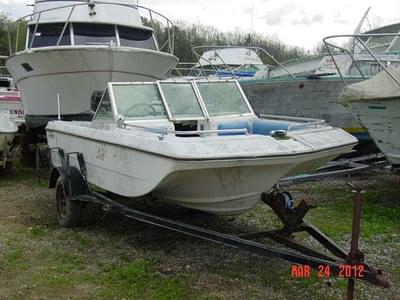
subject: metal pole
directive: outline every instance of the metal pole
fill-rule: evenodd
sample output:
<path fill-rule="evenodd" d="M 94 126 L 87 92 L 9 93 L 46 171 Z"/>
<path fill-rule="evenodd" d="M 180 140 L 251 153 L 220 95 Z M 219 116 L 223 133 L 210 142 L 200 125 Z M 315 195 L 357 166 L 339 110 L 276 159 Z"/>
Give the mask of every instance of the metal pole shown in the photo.
<path fill-rule="evenodd" d="M 58 120 L 61 120 L 60 103 L 60 94 L 61 93 L 57 92 L 57 102 L 58 116 Z"/>
<path fill-rule="evenodd" d="M 359 247 L 360 227 L 361 211 L 363 198 L 362 195 L 363 191 L 360 187 L 356 187 L 352 184 L 347 184 L 353 189 L 353 193 L 355 193 L 354 201 L 353 214 L 352 232 L 351 239 L 351 246 L 350 251 L 348 257 L 351 264 L 355 261 L 359 261 Z M 352 300 L 354 296 L 355 279 L 353 277 L 348 280 L 347 295 L 347 300 Z"/>

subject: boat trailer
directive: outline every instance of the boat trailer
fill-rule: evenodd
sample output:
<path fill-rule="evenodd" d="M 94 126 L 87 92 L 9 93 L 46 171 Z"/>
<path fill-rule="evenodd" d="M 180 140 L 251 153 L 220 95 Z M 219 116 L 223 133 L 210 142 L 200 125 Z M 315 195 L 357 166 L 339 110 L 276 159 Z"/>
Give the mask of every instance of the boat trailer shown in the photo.
<path fill-rule="evenodd" d="M 314 207 L 303 200 L 296 206 L 291 195 L 287 192 L 282 192 L 277 185 L 271 192 L 262 194 L 262 201 L 271 208 L 279 218 L 283 225 L 282 229 L 236 235 L 223 233 L 159 216 L 128 207 L 110 198 L 106 192 L 92 191 L 87 180 L 87 171 L 82 153 L 65 153 L 61 148 L 51 148 L 50 153 L 50 160 L 53 167 L 49 180 L 49 188 L 56 188 L 56 197 L 57 213 L 60 224 L 66 227 L 79 226 L 80 213 L 84 203 L 90 202 L 100 204 L 105 212 L 124 215 L 125 217 L 166 229 L 233 248 L 244 250 L 257 255 L 267 257 L 275 257 L 292 263 L 292 267 L 297 266 L 312 268 L 316 270 L 329 269 L 330 274 L 349 280 L 347 295 L 347 299 L 353 299 L 354 279 L 364 280 L 380 287 L 389 287 L 390 283 L 385 279 L 382 272 L 367 265 L 364 261 L 364 255 L 358 248 L 362 199 L 362 190 L 350 184 L 350 186 L 355 194 L 351 243 L 351 248 L 349 254 L 314 226 L 303 219 L 308 211 Z M 323 246 L 330 254 L 312 248 L 295 240 L 292 235 L 299 232 L 306 232 Z M 269 246 L 255 240 L 266 237 L 294 251 Z"/>

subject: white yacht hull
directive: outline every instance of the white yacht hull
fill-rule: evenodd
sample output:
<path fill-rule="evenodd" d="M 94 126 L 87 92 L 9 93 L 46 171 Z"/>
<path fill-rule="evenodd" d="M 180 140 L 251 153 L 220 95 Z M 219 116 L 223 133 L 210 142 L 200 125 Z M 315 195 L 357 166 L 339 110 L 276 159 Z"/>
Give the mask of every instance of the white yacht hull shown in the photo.
<path fill-rule="evenodd" d="M 174 138 L 171 142 L 158 140 L 154 132 L 152 138 L 143 140 L 141 136 L 136 136 L 132 140 L 132 133 L 125 129 L 101 130 L 83 126 L 75 126 L 66 122 L 50 122 L 47 127 L 48 144 L 50 148 L 57 147 L 61 148 L 66 152 L 82 152 L 85 159 L 89 182 L 111 192 L 127 197 L 138 197 L 149 194 L 164 201 L 216 214 L 231 215 L 240 214 L 253 208 L 260 199 L 262 193 L 271 189 L 282 177 L 305 171 L 323 164 L 342 153 L 350 152 L 356 140 L 339 129 L 333 129 L 323 132 L 312 132 L 298 135 L 295 140 L 287 140 L 277 143 L 272 137 L 258 136 L 231 136 L 189 140 L 191 138 Z M 181 155 L 168 154 L 171 149 Z M 314 147 L 305 146 L 314 141 Z M 230 152 L 236 155 L 230 157 Z M 131 144 L 135 140 L 136 145 Z"/>
<path fill-rule="evenodd" d="M 60 110 L 62 116 L 75 116 L 87 113 L 91 110 L 91 97 L 95 91 L 103 91 L 107 81 L 123 81 L 127 82 L 134 81 L 151 81 L 165 78 L 168 71 L 177 64 L 177 59 L 172 55 L 157 51 L 133 48 L 96 46 L 65 46 L 63 47 L 55 47 L 39 48 L 17 53 L 7 60 L 6 65 L 10 73 L 14 77 L 21 92 L 26 119 L 28 126 L 33 127 L 44 126 L 50 120 L 55 118 L 58 114 L 57 92 L 60 94 Z M 28 64 L 31 69 L 24 68 L 22 64 Z"/>
<path fill-rule="evenodd" d="M 350 107 L 353 113 L 362 123 L 368 130 L 371 136 L 380 150 L 384 153 L 387 159 L 394 165 L 400 165 L 400 97 L 389 100 L 369 100 L 351 103 Z"/>

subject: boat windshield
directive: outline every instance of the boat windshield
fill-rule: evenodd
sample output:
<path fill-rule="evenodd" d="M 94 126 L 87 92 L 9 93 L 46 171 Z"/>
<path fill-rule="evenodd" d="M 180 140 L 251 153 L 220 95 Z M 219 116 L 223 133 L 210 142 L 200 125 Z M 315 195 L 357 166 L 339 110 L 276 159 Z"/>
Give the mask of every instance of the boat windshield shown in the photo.
<path fill-rule="evenodd" d="M 249 109 L 244 100 L 243 96 L 240 92 L 235 82 L 231 81 L 229 82 L 198 82 L 197 84 L 201 95 L 206 106 L 208 112 L 210 116 L 219 116 L 241 114 L 250 113 Z"/>
<path fill-rule="evenodd" d="M 117 115 L 122 115 L 127 119 L 147 120 L 152 119 L 165 119 L 169 118 L 171 121 L 180 120 L 199 120 L 208 117 L 212 117 L 248 114 L 252 112 L 237 82 L 232 80 L 226 80 L 224 81 L 182 81 L 174 82 L 170 81 L 135 83 L 111 83 L 112 95 L 115 102 L 116 112 Z"/>
<path fill-rule="evenodd" d="M 155 84 L 143 84 L 138 85 L 114 85 L 113 88 L 118 114 L 122 114 L 127 119 L 160 119 L 167 118 L 159 90 Z"/>
<path fill-rule="evenodd" d="M 164 96 L 167 103 L 172 116 L 177 119 L 180 118 L 204 118 L 204 116 L 191 83 L 189 82 L 175 83 L 171 83 L 165 82 L 161 84 L 161 88 Z"/>

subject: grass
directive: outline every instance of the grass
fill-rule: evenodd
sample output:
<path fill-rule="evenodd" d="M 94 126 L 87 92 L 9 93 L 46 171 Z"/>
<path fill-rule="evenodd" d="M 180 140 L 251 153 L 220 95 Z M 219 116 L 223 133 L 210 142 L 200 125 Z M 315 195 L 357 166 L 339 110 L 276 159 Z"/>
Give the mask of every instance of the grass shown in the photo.
<path fill-rule="evenodd" d="M 395 201 L 399 202 L 400 198 L 400 185 L 392 185 L 389 183 L 382 187 L 373 185 L 369 186 L 363 196 L 363 202 L 361 216 L 361 233 L 363 238 L 368 239 L 378 235 L 384 234 L 399 233 L 400 229 L 398 225 L 400 218 L 400 205 L 392 205 Z M 335 199 L 332 201 L 326 202 L 319 206 L 316 210 L 312 210 L 307 219 L 311 221 L 324 231 L 326 234 L 335 239 L 343 239 L 344 235 L 350 234 L 353 214 L 354 195 L 346 191 L 341 191 L 333 188 L 328 188 L 318 189 L 318 193 L 324 197 Z M 385 197 L 389 196 L 390 201 L 383 202 L 381 188 L 385 190 Z"/>
<path fill-rule="evenodd" d="M 47 169 L 42 169 L 37 172 L 32 168 L 22 166 L 18 161 L 15 160 L 13 170 L 11 174 L 1 175 L 0 178 L 0 187 L 9 187 L 14 185 L 17 183 L 25 182 L 24 183 L 34 187 L 43 187 L 41 188 L 47 187 L 48 183 L 46 179 L 49 173 Z"/>
<path fill-rule="evenodd" d="M 52 192 L 47 190 L 45 180 L 39 183 L 35 171 L 17 166 L 15 174 L 0 179 L 0 187 L 4 193 L 0 194 L 0 234 L 0 283 L 0 299 L 173 299 L 293 299 L 299 297 L 313 299 L 337 299 L 343 296 L 347 281 L 338 279 L 322 280 L 313 271 L 311 278 L 293 279 L 290 275 L 291 264 L 279 260 L 262 258 L 238 251 L 185 237 L 131 221 L 123 221 L 119 215 L 96 219 L 85 227 L 74 229 L 60 228 L 56 223 Z M 398 245 L 392 237 L 400 234 L 400 207 L 399 203 L 400 189 L 396 177 L 379 184 L 373 181 L 365 183 L 364 203 L 362 213 L 362 237 L 365 243 L 379 235 L 381 239 L 378 244 L 371 242 L 371 251 L 379 252 Z M 331 184 L 317 183 L 308 186 L 307 193 L 318 204 L 318 208 L 311 211 L 307 219 L 340 244 L 347 244 L 352 218 L 353 193 Z M 275 227 L 280 227 L 279 221 L 267 207 L 260 205 L 248 213 L 236 218 L 210 218 L 213 228 L 234 232 L 241 230 L 250 231 Z M 359 299 L 368 299 L 367 295 L 390 299 L 397 295 L 396 290 L 391 292 L 366 286 L 365 291 L 358 290 Z M 400 280 L 400 271 L 389 263 L 381 267 L 395 280 Z"/>

